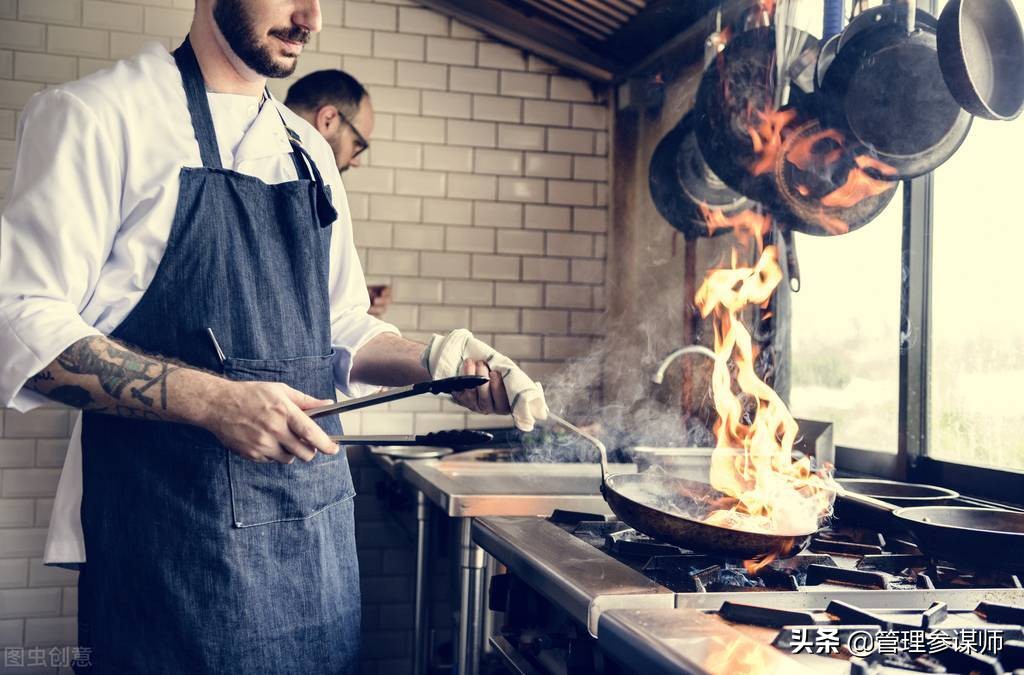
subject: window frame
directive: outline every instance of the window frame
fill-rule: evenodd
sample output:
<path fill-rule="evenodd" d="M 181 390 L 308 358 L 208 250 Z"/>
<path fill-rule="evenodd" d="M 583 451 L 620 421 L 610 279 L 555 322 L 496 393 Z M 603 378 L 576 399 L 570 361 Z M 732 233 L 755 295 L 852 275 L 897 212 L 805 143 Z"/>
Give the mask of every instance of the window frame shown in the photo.
<path fill-rule="evenodd" d="M 932 357 L 931 347 L 932 273 L 933 252 L 932 243 L 934 195 L 934 177 L 930 174 L 903 183 L 903 226 L 901 257 L 908 281 L 901 286 L 900 321 L 901 335 L 906 335 L 909 327 L 915 327 L 921 339 L 894 346 L 900 350 L 899 385 L 898 446 L 895 454 L 841 446 L 836 446 L 836 465 L 841 469 L 899 480 L 940 485 L 974 497 L 1012 502 L 1024 499 L 1024 471 L 1007 468 L 997 468 L 937 459 L 929 456 L 929 376 Z M 937 17 L 938 0 L 920 0 L 918 6 Z"/>
<path fill-rule="evenodd" d="M 932 237 L 934 194 L 934 177 L 929 174 L 904 183 L 901 257 L 908 281 L 901 286 L 900 319 L 901 335 L 907 334 L 910 327 L 915 327 L 920 338 L 906 345 L 900 344 L 899 385 L 898 445 L 896 454 L 842 446 L 836 447 L 836 464 L 840 469 L 918 483 L 937 484 L 974 497 L 1006 501 L 1021 500 L 1014 495 L 1024 495 L 1024 472 L 1008 468 L 997 468 L 939 459 L 929 456 L 929 377 L 932 355 L 931 345 L 932 277 Z"/>

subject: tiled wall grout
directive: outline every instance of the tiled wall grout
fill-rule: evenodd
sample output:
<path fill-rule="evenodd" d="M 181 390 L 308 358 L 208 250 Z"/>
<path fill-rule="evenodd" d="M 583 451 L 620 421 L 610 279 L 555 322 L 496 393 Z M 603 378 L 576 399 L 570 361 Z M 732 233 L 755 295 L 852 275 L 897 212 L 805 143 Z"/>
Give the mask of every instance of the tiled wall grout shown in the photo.
<path fill-rule="evenodd" d="M 376 129 L 363 166 L 345 174 L 356 241 L 368 283 L 391 283 L 396 299 L 386 316 L 414 340 L 465 325 L 516 359 L 538 380 L 553 376 L 567 359 L 587 353 L 602 336 L 608 219 L 608 107 L 588 83 L 535 56 L 496 41 L 470 27 L 407 0 L 321 0 L 324 29 L 309 45 L 295 77 L 323 68 L 346 68 L 367 85 L 378 111 Z M 0 199 L 4 198 L 15 157 L 15 129 L 20 110 L 34 92 L 93 72 L 134 53 L 149 39 L 173 48 L 184 35 L 192 18 L 193 0 L 0 0 Z M 0 410 L 0 647 L 73 641 L 76 599 L 75 574 L 41 566 L 42 547 L 68 435 L 76 415 L 64 408 L 48 407 L 26 414 Z M 345 416 L 346 430 L 355 433 L 423 432 L 457 426 L 495 426 L 508 421 L 464 413 L 451 403 L 417 400 Z M 390 521 L 380 518 L 360 541 L 360 555 L 372 558 L 409 548 L 387 533 Z M 398 600 L 383 598 L 366 605 L 367 630 L 390 635 L 386 618 L 400 615 Z M 366 672 L 386 672 L 407 656 L 382 655 Z M 362 515 L 374 511 L 373 486 L 360 484 Z M 282 99 L 290 81 L 272 82 L 272 92 Z M 373 597 L 387 583 L 367 580 Z M 404 575 L 398 556 L 395 561 L 394 580 Z M 376 475 L 368 464 L 356 471 Z"/>

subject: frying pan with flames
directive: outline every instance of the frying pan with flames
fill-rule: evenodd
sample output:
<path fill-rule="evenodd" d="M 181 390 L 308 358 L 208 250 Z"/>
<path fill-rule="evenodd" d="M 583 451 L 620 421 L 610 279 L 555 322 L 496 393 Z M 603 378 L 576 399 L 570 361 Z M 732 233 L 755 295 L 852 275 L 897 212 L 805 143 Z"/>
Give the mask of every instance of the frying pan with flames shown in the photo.
<path fill-rule="evenodd" d="M 617 517 L 638 531 L 661 541 L 688 549 L 748 560 L 773 555 L 784 558 L 797 554 L 804 549 L 816 531 L 776 534 L 748 531 L 709 524 L 687 514 L 702 514 L 728 504 L 729 498 L 706 484 L 666 474 L 647 472 L 640 474 L 609 474 L 606 448 L 601 441 L 554 414 L 549 414 L 550 419 L 586 439 L 598 449 L 600 455 L 603 497 Z"/>
<path fill-rule="evenodd" d="M 726 506 L 726 496 L 705 484 L 665 474 L 609 474 L 606 449 L 601 441 L 551 413 L 551 419 L 591 442 L 599 450 L 602 476 L 601 493 L 617 517 L 638 531 L 661 541 L 688 549 L 748 560 L 774 555 L 781 558 L 790 557 L 804 549 L 816 531 L 772 534 L 748 531 L 708 524 L 686 514 Z M 1024 512 L 980 507 L 932 506 L 898 507 L 870 496 L 839 488 L 839 499 L 855 503 L 868 515 L 856 518 L 854 524 L 875 526 L 890 530 L 898 528 L 908 531 L 924 553 L 936 559 L 972 563 L 980 566 L 1024 572 Z"/>

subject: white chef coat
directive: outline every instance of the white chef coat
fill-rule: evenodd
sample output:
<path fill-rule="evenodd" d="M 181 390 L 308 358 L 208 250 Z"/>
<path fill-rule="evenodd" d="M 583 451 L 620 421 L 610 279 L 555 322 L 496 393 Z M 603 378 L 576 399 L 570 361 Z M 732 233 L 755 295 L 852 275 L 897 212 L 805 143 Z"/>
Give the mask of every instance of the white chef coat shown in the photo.
<path fill-rule="evenodd" d="M 139 54 L 85 78 L 38 93 L 27 103 L 18 127 L 18 153 L 0 226 L 0 405 L 26 411 L 48 400 L 22 387 L 28 378 L 48 365 L 70 345 L 87 336 L 111 333 L 142 298 L 164 253 L 178 199 L 180 167 L 202 167 L 178 68 L 167 49 L 156 42 L 146 45 Z M 261 97 L 207 93 L 223 166 L 273 184 L 297 179 L 280 113 L 301 139 L 331 189 L 339 216 L 333 227 L 329 263 L 332 342 L 338 355 L 334 366 L 336 385 L 346 394 L 361 395 L 366 389 L 348 381 L 353 356 L 366 341 L 383 332 L 399 333 L 395 327 L 367 314 L 369 300 L 355 247 L 346 195 L 331 149 L 315 129 L 273 98 L 260 107 Z M 72 563 L 85 561 L 80 512 L 82 486 L 80 421 L 73 432 L 55 499 L 44 557 L 45 563 Z"/>

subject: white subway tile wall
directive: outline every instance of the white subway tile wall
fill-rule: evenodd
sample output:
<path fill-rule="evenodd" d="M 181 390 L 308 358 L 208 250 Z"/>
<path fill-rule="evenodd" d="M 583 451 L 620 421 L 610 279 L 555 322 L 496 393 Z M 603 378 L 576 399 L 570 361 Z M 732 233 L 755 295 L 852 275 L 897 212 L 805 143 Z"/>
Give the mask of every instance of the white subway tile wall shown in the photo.
<path fill-rule="evenodd" d="M 308 46 L 295 77 L 322 68 L 346 68 L 367 85 L 376 109 L 376 127 L 362 166 L 344 174 L 357 244 L 369 283 L 392 285 L 395 299 L 386 316 L 414 340 L 466 326 L 521 363 L 536 378 L 550 377 L 570 358 L 586 354 L 603 333 L 608 180 L 608 107 L 589 82 L 561 72 L 556 66 L 409 0 L 321 0 L 324 29 Z M 0 409 L 0 647 L 74 644 L 77 574 L 41 565 L 46 529 L 74 412 L 49 406 L 26 414 Z M 193 0 L 0 0 L 0 200 L 13 166 L 16 117 L 32 93 L 87 74 L 135 53 L 149 40 L 172 48 L 183 38 L 192 20 Z M 358 511 L 371 520 L 360 524 L 360 558 L 371 563 L 364 571 L 365 672 L 401 672 L 408 664 L 408 570 L 381 571 L 409 547 L 381 515 L 372 495 L 376 469 L 357 461 Z M 345 416 L 346 430 L 358 433 L 407 433 L 505 424 L 507 420 L 466 414 L 450 403 L 424 398 Z M 273 93 L 282 99 L 292 79 L 270 83 Z"/>

